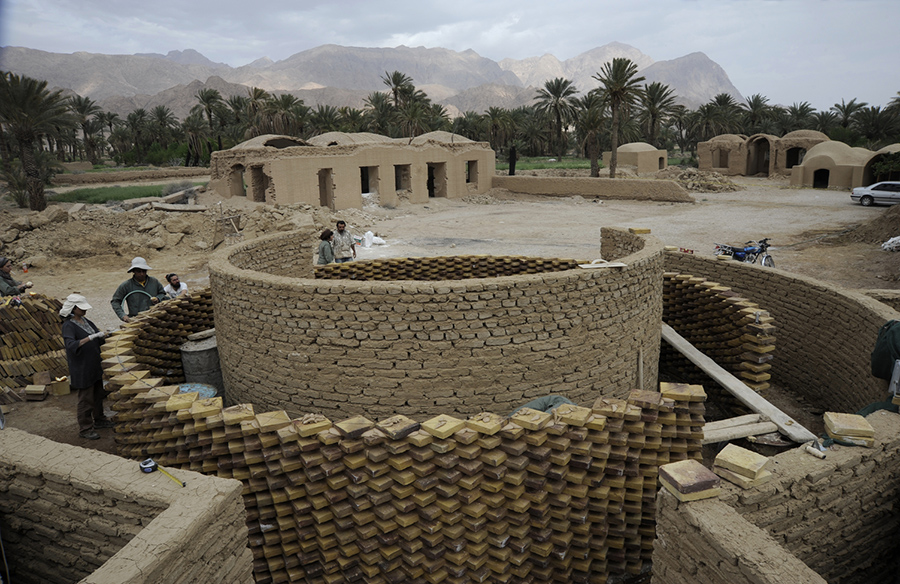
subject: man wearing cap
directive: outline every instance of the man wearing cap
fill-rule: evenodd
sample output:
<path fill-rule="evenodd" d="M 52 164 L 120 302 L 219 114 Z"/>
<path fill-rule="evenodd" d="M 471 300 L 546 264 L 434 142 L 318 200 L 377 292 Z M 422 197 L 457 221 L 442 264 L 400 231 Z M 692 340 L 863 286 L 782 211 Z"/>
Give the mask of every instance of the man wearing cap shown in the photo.
<path fill-rule="evenodd" d="M 118 317 L 125 322 L 130 322 L 130 318 L 146 310 L 161 301 L 166 300 L 168 296 L 159 281 L 147 274 L 150 269 L 143 257 L 135 257 L 128 272 L 132 274 L 132 278 L 122 283 L 117 289 L 111 301 L 111 306 Z M 127 305 L 127 316 L 123 305 Z"/>

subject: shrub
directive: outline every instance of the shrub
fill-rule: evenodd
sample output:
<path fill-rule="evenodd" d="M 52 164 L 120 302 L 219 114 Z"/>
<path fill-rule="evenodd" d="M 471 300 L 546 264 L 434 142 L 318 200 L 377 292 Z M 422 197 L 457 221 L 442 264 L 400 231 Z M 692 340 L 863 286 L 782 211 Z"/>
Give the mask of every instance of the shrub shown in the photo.
<path fill-rule="evenodd" d="M 182 191 L 193 188 L 194 184 L 190 181 L 185 180 L 174 183 L 170 183 L 163 185 L 160 196 L 165 196 L 173 194 Z"/>

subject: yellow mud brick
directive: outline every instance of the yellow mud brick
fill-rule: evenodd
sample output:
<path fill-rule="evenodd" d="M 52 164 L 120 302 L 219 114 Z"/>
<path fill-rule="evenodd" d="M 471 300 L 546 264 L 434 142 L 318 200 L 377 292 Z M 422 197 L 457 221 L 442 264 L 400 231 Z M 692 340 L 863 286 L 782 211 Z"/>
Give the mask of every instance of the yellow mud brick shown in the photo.
<path fill-rule="evenodd" d="M 757 479 L 769 464 L 770 460 L 768 457 L 730 443 L 719 452 L 715 459 L 715 465 L 719 467 L 751 479 Z"/>
<path fill-rule="evenodd" d="M 606 417 L 602 415 L 594 413 L 586 422 L 585 425 L 588 429 L 593 430 L 601 431 L 605 429 L 607 421 Z"/>
<path fill-rule="evenodd" d="M 334 426 L 341 434 L 344 438 L 358 438 L 364 433 L 375 426 L 374 422 L 363 416 L 356 416 L 337 423 Z"/>
<path fill-rule="evenodd" d="M 840 435 L 832 432 L 830 429 L 826 428 L 826 434 L 833 439 L 855 446 L 872 447 L 875 441 L 874 438 L 857 437 L 853 436 Z"/>
<path fill-rule="evenodd" d="M 494 413 L 484 412 L 470 417 L 466 422 L 468 428 L 481 434 L 492 435 L 496 434 L 504 425 L 505 419 L 499 415 Z"/>
<path fill-rule="evenodd" d="M 595 414 L 600 414 L 608 418 L 622 418 L 624 415 L 627 403 L 623 400 L 615 398 L 604 397 L 602 398 L 598 398 L 593 404 L 592 409 Z"/>
<path fill-rule="evenodd" d="M 195 401 L 191 404 L 190 411 L 191 417 L 195 419 L 205 418 L 218 412 L 222 409 L 223 401 L 221 397 L 214 397 Z"/>
<path fill-rule="evenodd" d="M 225 425 L 236 425 L 245 420 L 253 419 L 255 416 L 253 406 L 252 404 L 240 404 L 226 408 L 222 411 L 223 421 Z"/>
<path fill-rule="evenodd" d="M 463 429 L 467 425 L 465 421 L 443 414 L 426 421 L 421 424 L 421 429 L 435 437 L 441 439 L 447 438 L 456 432 Z"/>
<path fill-rule="evenodd" d="M 193 402 L 196 401 L 199 396 L 199 392 L 190 392 L 188 393 L 180 394 L 175 394 L 166 401 L 166 411 L 170 412 L 188 408 L 190 408 Z"/>
<path fill-rule="evenodd" d="M 308 437 L 314 435 L 332 428 L 332 422 L 320 414 L 307 414 L 301 418 L 295 419 L 292 423 L 299 436 L 304 437 Z"/>
<path fill-rule="evenodd" d="M 745 489 L 756 487 L 769 482 L 774 476 L 769 470 L 762 470 L 758 476 L 754 478 L 750 478 L 723 468 L 714 465 L 713 470 L 720 477 Z"/>
<path fill-rule="evenodd" d="M 275 411 L 258 414 L 256 417 L 261 432 L 273 432 L 290 424 L 291 420 L 287 413 L 283 411 Z"/>
<path fill-rule="evenodd" d="M 551 414 L 528 408 L 522 408 L 511 417 L 510 421 L 527 430 L 539 430 L 546 426 L 554 418 Z"/>
<path fill-rule="evenodd" d="M 826 429 L 832 434 L 838 436 L 842 436 L 862 438 L 874 438 L 874 429 L 866 419 L 862 415 L 831 412 L 827 412 L 823 415 L 823 419 Z"/>
<path fill-rule="evenodd" d="M 649 228 L 629 228 L 629 232 L 633 234 L 649 234 L 651 233 L 651 229 Z"/>
<path fill-rule="evenodd" d="M 591 409 L 570 404 L 564 404 L 557 407 L 554 411 L 555 417 L 560 421 L 570 425 L 580 426 L 584 426 L 593 414 Z"/>
<path fill-rule="evenodd" d="M 414 420 L 403 415 L 395 415 L 379 422 L 376 426 L 383 433 L 393 440 L 398 440 L 406 437 L 420 428 L 420 424 Z"/>
<path fill-rule="evenodd" d="M 692 459 L 666 464 L 659 467 L 659 479 L 680 494 L 687 495 L 716 488 L 720 485 L 720 478 L 700 462 Z"/>

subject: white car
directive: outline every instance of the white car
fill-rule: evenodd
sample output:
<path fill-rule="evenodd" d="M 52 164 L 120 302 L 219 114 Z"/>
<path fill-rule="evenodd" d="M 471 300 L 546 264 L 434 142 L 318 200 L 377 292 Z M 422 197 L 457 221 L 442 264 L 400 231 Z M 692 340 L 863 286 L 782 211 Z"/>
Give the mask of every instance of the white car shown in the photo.
<path fill-rule="evenodd" d="M 859 203 L 864 206 L 870 206 L 874 204 L 883 204 L 890 205 L 900 203 L 900 181 L 884 181 L 865 187 L 857 187 L 852 189 L 851 196 L 852 200 Z"/>

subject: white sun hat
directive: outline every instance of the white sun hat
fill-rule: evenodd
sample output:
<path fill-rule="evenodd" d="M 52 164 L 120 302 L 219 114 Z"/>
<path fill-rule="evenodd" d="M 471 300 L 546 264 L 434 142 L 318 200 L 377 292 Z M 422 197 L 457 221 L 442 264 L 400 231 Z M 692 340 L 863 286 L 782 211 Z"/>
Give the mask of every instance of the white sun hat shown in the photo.
<path fill-rule="evenodd" d="M 151 269 L 149 265 L 147 265 L 146 260 L 142 257 L 136 257 L 131 261 L 131 266 L 128 271 L 129 273 L 136 269 L 140 269 L 149 271 Z"/>
<path fill-rule="evenodd" d="M 81 308 L 83 310 L 89 310 L 92 308 L 83 295 L 75 294 L 70 294 L 66 299 L 58 314 L 64 318 L 68 317 L 75 307 Z"/>

